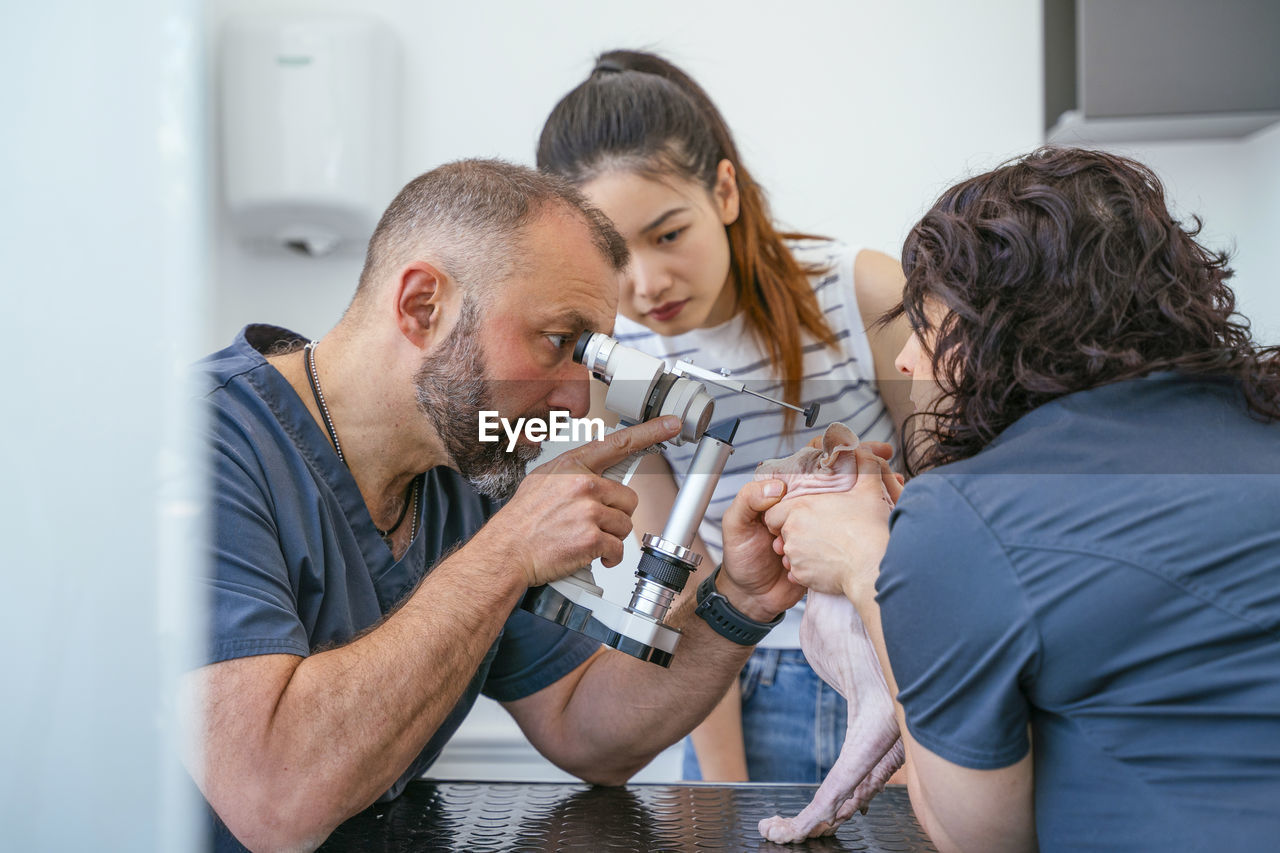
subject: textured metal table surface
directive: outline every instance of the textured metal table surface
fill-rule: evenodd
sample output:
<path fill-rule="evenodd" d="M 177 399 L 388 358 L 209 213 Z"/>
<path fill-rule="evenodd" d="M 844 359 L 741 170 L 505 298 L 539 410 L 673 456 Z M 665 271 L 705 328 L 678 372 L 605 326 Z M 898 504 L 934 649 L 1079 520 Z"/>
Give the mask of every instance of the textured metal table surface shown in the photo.
<path fill-rule="evenodd" d="M 634 784 L 619 788 L 600 788 L 583 784 L 416 781 L 396 801 L 372 806 L 341 825 L 320 850 L 329 853 L 395 851 L 454 851 L 472 853 L 491 851 L 558 851 L 592 853 L 603 851 L 887 851 L 933 851 L 911 811 L 905 788 L 894 786 L 877 797 L 866 816 L 855 815 L 832 836 L 794 845 L 779 845 L 763 840 L 756 827 L 760 820 L 778 813 L 792 816 L 807 804 L 817 786 L 791 785 Z"/>

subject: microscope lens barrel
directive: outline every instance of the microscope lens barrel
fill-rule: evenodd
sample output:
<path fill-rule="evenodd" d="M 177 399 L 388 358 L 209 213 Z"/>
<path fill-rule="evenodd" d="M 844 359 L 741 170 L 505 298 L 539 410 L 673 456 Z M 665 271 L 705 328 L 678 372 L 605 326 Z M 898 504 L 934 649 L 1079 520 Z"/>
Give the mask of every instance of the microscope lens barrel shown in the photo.
<path fill-rule="evenodd" d="M 664 621 L 674 602 L 677 592 L 668 586 L 641 578 L 637 583 L 628 607 L 629 611 L 643 615 L 659 623 Z"/>
<path fill-rule="evenodd" d="M 663 539 L 685 547 L 690 546 L 712 497 L 720 476 L 733 450 L 732 445 L 705 434 L 698 446 L 662 534 Z"/>

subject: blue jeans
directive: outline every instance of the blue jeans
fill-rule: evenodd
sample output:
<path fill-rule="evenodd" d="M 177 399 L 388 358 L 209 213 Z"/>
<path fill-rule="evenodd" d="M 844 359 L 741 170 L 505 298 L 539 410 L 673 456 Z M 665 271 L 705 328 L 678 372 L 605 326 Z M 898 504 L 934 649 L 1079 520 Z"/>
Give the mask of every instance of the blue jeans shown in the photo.
<path fill-rule="evenodd" d="M 754 782 L 819 783 L 828 773 L 840 753 L 847 725 L 847 705 L 844 699 L 814 672 L 799 649 L 756 649 L 740 674 L 744 742 L 749 779 Z M 683 766 L 685 780 L 701 780 L 701 774 L 691 740 L 686 739 Z"/>

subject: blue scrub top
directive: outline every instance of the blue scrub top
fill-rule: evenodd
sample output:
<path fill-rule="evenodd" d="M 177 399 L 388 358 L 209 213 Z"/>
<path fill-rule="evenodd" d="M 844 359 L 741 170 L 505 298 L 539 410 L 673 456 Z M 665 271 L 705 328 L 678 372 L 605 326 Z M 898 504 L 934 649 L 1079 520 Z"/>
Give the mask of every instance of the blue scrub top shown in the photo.
<path fill-rule="evenodd" d="M 975 457 L 933 470 L 908 484 L 891 518 L 891 537 L 877 584 L 886 644 L 910 732 L 922 746 L 960 766 L 987 770 L 1012 765 L 1033 745 L 1035 816 L 1041 851 L 1221 851 L 1274 849 L 1280 836 L 1280 424 L 1250 417 L 1237 384 L 1162 374 L 1065 396 L 1029 412 Z"/>
<path fill-rule="evenodd" d="M 213 524 L 207 582 L 210 619 L 206 664 L 259 654 L 284 653 L 302 656 L 344 643 L 379 620 L 405 598 L 445 552 L 468 539 L 499 507 L 478 493 L 455 471 L 441 467 L 427 471 L 417 537 L 398 561 L 377 532 L 354 480 L 293 388 L 262 354 L 298 346 L 305 339 L 282 328 L 257 325 L 244 328 L 231 346 L 199 362 L 211 449 Z M 451 713 L 407 771 L 382 799 L 394 798 L 410 780 L 425 772 L 481 693 L 500 701 L 512 701 L 539 691 L 577 667 L 598 648 L 598 643 L 516 608 Z"/>

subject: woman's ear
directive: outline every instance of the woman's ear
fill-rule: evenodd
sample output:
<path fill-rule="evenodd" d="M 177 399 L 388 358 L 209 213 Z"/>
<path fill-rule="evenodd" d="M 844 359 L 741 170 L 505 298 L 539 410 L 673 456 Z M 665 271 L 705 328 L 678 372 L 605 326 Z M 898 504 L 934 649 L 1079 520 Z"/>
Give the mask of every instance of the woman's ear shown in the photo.
<path fill-rule="evenodd" d="M 736 168 L 728 159 L 722 159 L 717 166 L 717 174 L 713 194 L 722 223 L 726 226 L 730 225 L 738 219 L 740 211 L 740 198 L 736 176 Z"/>

